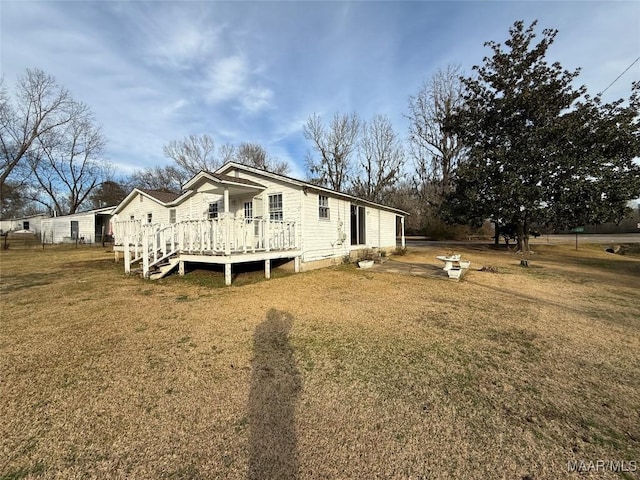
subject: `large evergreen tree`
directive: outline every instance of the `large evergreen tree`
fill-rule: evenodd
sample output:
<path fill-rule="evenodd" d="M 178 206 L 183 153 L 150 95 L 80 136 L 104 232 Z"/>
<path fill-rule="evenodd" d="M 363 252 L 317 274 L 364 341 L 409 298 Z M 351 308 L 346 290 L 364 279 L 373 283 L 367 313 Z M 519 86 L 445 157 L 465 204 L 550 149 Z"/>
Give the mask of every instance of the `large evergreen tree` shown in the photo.
<path fill-rule="evenodd" d="M 469 160 L 459 167 L 455 176 L 455 191 L 449 199 L 448 209 L 452 218 L 469 222 L 489 217 L 495 222 L 514 225 L 520 250 L 529 251 L 528 230 L 532 224 L 551 223 L 571 227 L 584 224 L 621 220 L 627 200 L 640 195 L 640 168 L 634 161 L 640 154 L 640 140 L 638 130 L 638 96 L 640 87 L 635 83 L 628 105 L 621 101 L 604 105 L 599 98 L 588 97 L 585 86 L 577 88 L 572 84 L 580 71 L 568 72 L 557 62 L 548 64 L 544 56 L 556 37 L 557 30 L 544 29 L 540 43 L 533 44 L 536 21 L 526 28 L 520 20 L 510 30 L 510 37 L 505 43 L 506 49 L 494 41 L 484 44 L 492 49 L 494 55 L 484 58 L 484 65 L 474 67 L 477 76 L 462 79 L 465 86 L 464 105 L 450 118 L 449 127 L 466 145 Z"/>

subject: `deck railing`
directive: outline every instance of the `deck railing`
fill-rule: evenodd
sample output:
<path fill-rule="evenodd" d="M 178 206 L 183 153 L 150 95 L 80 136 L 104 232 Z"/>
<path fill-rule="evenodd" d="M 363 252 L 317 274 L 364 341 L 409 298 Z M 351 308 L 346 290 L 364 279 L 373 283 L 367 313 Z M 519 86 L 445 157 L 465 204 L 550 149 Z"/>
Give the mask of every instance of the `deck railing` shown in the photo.
<path fill-rule="evenodd" d="M 146 275 L 150 267 L 175 253 L 182 253 L 200 255 L 227 255 L 240 253 L 267 252 L 274 250 L 286 250 L 300 248 L 300 233 L 298 224 L 294 221 L 282 221 L 252 218 L 236 218 L 228 216 L 216 219 L 200 220 L 187 220 L 172 224 L 142 224 L 138 221 L 116 222 L 114 228 L 116 244 L 124 246 L 125 260 L 125 269 L 128 273 L 130 263 L 142 259 L 143 263 L 143 271 Z"/>

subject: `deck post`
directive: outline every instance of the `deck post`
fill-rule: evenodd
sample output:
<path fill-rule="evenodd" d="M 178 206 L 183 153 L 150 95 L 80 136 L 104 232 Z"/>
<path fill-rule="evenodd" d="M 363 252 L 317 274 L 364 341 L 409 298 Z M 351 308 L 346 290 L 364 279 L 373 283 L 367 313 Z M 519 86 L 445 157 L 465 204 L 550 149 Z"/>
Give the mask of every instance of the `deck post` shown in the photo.
<path fill-rule="evenodd" d="M 225 283 L 227 286 L 231 285 L 232 276 L 231 275 L 231 264 L 229 263 L 225 263 Z"/>
<path fill-rule="evenodd" d="M 271 261 L 270 259 L 266 259 L 265 262 L 265 277 L 266 279 L 270 279 L 271 275 Z"/>
<path fill-rule="evenodd" d="M 119 260 L 119 250 L 114 250 L 114 260 L 116 264 Z"/>
<path fill-rule="evenodd" d="M 184 261 L 179 261 L 178 270 L 178 272 L 180 276 L 184 276 L 185 274 L 185 268 Z"/>
<path fill-rule="evenodd" d="M 299 273 L 300 271 L 301 256 L 296 256 L 294 259 L 294 269 L 295 273 Z"/>
<path fill-rule="evenodd" d="M 403 215 L 401 218 L 401 245 L 402 249 L 404 249 L 406 245 L 405 236 L 405 219 Z"/>
<path fill-rule="evenodd" d="M 130 265 L 131 261 L 129 243 L 129 238 L 127 237 L 124 242 L 124 264 L 125 272 L 126 274 L 130 274 Z"/>

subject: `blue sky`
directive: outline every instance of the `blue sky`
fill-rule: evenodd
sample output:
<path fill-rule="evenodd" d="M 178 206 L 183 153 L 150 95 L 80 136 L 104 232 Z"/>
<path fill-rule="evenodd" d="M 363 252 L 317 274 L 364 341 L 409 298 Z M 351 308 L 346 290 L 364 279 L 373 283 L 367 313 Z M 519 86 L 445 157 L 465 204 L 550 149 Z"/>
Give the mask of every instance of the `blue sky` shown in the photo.
<path fill-rule="evenodd" d="M 566 69 L 583 68 L 579 80 L 594 94 L 601 91 L 640 55 L 640 2 L 606 1 L 454 2 L 218 2 L 0 1 L 0 67 L 9 88 L 26 68 L 40 67 L 91 107 L 109 142 L 107 157 L 122 175 L 141 168 L 170 163 L 162 154 L 162 145 L 190 134 L 210 134 L 218 143 L 260 142 L 271 154 L 289 162 L 293 176 L 305 177 L 304 157 L 311 145 L 303 138 L 302 125 L 314 111 L 328 120 L 335 112 L 356 112 L 365 120 L 380 112 L 389 116 L 400 135 L 407 136 L 407 99 L 439 68 L 457 64 L 467 73 L 490 52 L 482 44 L 490 39 L 503 43 L 514 20 L 539 20 L 538 28 L 557 28 L 559 32 L 548 58 L 560 61 Z M 629 96 L 631 81 L 640 79 L 640 61 L 605 93 L 605 101 Z"/>

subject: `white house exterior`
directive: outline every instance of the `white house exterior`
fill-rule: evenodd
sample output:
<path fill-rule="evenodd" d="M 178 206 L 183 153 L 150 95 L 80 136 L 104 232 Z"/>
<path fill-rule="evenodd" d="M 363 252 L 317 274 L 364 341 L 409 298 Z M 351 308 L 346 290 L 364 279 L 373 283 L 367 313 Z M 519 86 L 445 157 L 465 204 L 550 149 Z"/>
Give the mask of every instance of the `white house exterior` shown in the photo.
<path fill-rule="evenodd" d="M 0 220 L 0 232 L 3 233 L 25 230 L 37 235 L 41 235 L 41 221 L 49 217 L 48 215 L 42 214 L 37 214 L 35 215 L 10 219 L 4 219 Z"/>
<path fill-rule="evenodd" d="M 112 213 L 115 208 L 112 206 L 74 214 L 45 218 L 41 220 L 42 242 L 55 244 L 62 243 L 74 243 L 77 241 L 83 243 L 97 243 L 102 241 L 104 236 L 110 235 L 111 226 L 110 224 Z"/>
<path fill-rule="evenodd" d="M 184 185 L 184 191 L 181 195 L 135 189 L 114 210 L 114 230 L 116 250 L 125 252 L 125 270 L 138 258 L 143 262 L 143 273 L 148 276 L 154 263 L 169 259 L 184 272 L 184 262 L 224 263 L 228 284 L 231 277 L 231 264 L 264 259 L 267 276 L 271 259 L 290 258 L 295 260 L 296 270 L 304 270 L 339 262 L 354 251 L 368 248 L 389 251 L 395 249 L 397 225 L 404 225 L 405 212 L 281 175 L 231 162 L 214 172 L 200 172 Z M 402 229 L 402 243 L 404 247 L 404 233 Z"/>

